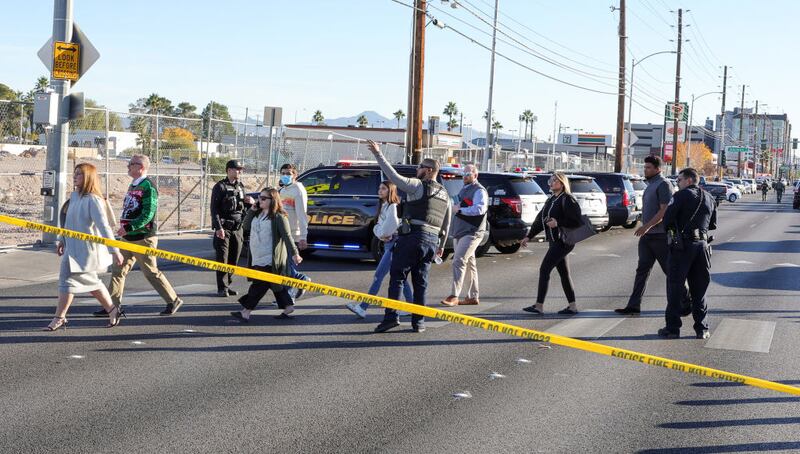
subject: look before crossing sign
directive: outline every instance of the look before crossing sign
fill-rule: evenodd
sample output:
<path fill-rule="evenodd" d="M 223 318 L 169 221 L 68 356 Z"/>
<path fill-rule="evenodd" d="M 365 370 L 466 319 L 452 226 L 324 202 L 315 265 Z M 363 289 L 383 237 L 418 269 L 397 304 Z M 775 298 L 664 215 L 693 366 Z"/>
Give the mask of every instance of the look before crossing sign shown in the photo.
<path fill-rule="evenodd" d="M 53 46 L 53 55 L 52 72 L 53 78 L 65 80 L 76 81 L 80 76 L 80 45 L 77 43 L 72 43 L 56 41 Z"/>

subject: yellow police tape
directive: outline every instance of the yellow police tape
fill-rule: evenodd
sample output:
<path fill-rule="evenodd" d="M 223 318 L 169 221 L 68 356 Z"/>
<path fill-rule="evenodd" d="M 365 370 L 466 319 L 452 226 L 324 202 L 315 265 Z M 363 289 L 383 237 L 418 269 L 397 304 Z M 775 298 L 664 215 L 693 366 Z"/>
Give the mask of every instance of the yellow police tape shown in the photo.
<path fill-rule="evenodd" d="M 490 331 L 542 342 L 547 342 L 558 345 L 632 361 L 694 375 L 722 380 L 800 396 L 800 388 L 766 380 L 637 352 L 521 327 L 471 316 L 413 304 L 330 286 L 305 281 L 189 256 L 162 250 L 150 248 L 118 240 L 112 240 L 79 232 L 28 221 L 0 214 L 0 222 L 62 236 L 99 243 L 136 253 L 149 255 L 168 260 L 256 279 L 281 285 L 302 288 L 309 291 L 398 310 Z"/>

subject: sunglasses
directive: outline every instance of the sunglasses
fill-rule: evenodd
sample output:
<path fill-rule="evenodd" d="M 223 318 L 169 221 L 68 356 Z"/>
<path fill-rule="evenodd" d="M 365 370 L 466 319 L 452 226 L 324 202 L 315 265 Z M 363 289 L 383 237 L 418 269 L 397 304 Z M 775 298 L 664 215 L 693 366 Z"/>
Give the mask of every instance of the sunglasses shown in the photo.
<path fill-rule="evenodd" d="M 259 200 L 264 201 L 272 199 L 271 197 L 259 196 Z"/>
<path fill-rule="evenodd" d="M 434 168 L 427 165 L 420 164 L 418 167 L 418 169 L 432 169 Z"/>
<path fill-rule="evenodd" d="M 138 162 L 131 162 L 127 164 L 127 167 L 130 167 L 138 165 L 138 166 L 142 166 L 142 164 Z"/>

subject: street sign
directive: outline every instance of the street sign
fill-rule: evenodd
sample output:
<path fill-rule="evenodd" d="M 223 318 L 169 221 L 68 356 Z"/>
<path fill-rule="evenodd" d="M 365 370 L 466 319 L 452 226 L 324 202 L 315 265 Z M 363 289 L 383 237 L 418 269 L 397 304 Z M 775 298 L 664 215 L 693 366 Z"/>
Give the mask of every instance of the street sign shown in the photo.
<path fill-rule="evenodd" d="M 666 163 L 672 162 L 673 156 L 673 144 L 671 143 L 665 143 L 663 146 L 664 158 L 664 162 L 668 162 Z"/>
<path fill-rule="evenodd" d="M 677 116 L 679 121 L 688 121 L 688 114 L 689 112 L 688 103 L 684 102 L 676 103 L 672 102 L 668 102 L 665 108 L 665 112 L 664 116 L 666 121 L 674 121 Z"/>
<path fill-rule="evenodd" d="M 588 146 L 611 147 L 612 145 L 612 135 L 588 134 L 560 134 L 558 138 L 558 143 L 566 145 Z"/>
<path fill-rule="evenodd" d="M 66 44 L 77 44 L 80 49 L 78 72 L 78 77 L 73 80 L 73 86 L 81 76 L 86 73 L 91 66 L 99 59 L 100 54 L 82 31 L 77 24 L 73 24 L 73 31 L 72 42 Z M 47 69 L 52 73 L 55 49 L 53 47 L 53 41 L 52 38 L 47 41 L 37 53 L 39 58 Z"/>
<path fill-rule="evenodd" d="M 674 125 L 674 121 L 666 124 L 666 130 L 664 142 L 668 143 L 673 143 Z M 686 123 L 685 121 L 678 121 L 678 141 L 681 142 L 685 141 Z"/>
<path fill-rule="evenodd" d="M 80 46 L 75 43 L 69 43 L 57 41 L 53 47 L 53 53 L 52 74 L 54 79 L 59 79 L 75 81 L 79 78 Z"/>
<path fill-rule="evenodd" d="M 739 161 L 740 152 L 745 160 L 750 155 L 751 151 L 748 147 L 726 146 L 725 149 L 725 158 L 726 163 L 731 161 L 735 162 Z"/>
<path fill-rule="evenodd" d="M 282 126 L 282 107 L 276 107 L 266 106 L 264 109 L 264 117 L 263 122 L 264 126 L 277 127 Z"/>
<path fill-rule="evenodd" d="M 630 136 L 627 130 L 626 129 L 623 133 L 623 143 L 626 147 L 629 142 L 631 144 L 631 148 L 634 148 L 633 147 L 639 139 L 637 135 L 632 131 L 630 132 Z"/>

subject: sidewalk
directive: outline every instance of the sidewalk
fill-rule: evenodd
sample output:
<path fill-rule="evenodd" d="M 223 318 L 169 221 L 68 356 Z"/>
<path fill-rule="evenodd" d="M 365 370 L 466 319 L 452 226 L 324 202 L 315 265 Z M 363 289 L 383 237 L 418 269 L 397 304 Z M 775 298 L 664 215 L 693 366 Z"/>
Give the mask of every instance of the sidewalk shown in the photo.
<path fill-rule="evenodd" d="M 54 281 L 58 281 L 60 259 L 55 253 L 54 247 L 50 248 L 14 249 L 0 252 L 0 289 L 22 286 Z M 206 259 L 214 260 L 215 255 L 212 243 L 211 234 L 185 234 L 170 236 L 159 236 L 159 249 Z M 158 259 L 160 267 L 174 262 Z"/>

